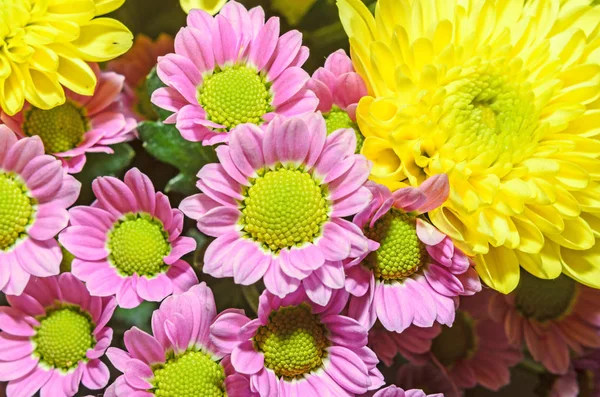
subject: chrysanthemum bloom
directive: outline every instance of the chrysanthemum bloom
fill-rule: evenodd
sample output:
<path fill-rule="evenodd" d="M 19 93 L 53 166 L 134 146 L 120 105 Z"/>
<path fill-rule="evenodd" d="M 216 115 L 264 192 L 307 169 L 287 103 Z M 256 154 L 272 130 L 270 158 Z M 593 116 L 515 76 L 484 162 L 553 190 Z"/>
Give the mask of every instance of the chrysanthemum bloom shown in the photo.
<path fill-rule="evenodd" d="M 596 29 L 600 15 L 600 7 L 591 7 L 584 2 L 555 0 L 459 2 L 443 0 L 379 0 L 374 17 L 359 0 L 338 0 L 342 20 L 350 39 L 354 66 L 367 82 L 371 96 L 361 100 L 357 110 L 358 124 L 366 138 L 362 152 L 374 162 L 373 178 L 394 190 L 406 184 L 417 186 L 433 175 L 448 173 L 451 189 L 449 200 L 429 215 L 434 225 L 453 239 L 464 252 L 475 257 L 476 269 L 486 284 L 504 293 L 512 291 L 519 282 L 519 265 L 540 278 L 557 278 L 563 271 L 583 284 L 600 288 L 599 244 L 594 244 L 599 233 L 600 189 L 600 146 L 596 133 L 600 91 L 600 30 Z"/>
<path fill-rule="evenodd" d="M 367 250 L 367 240 L 357 226 L 341 218 L 352 215 L 369 203 L 372 194 L 363 185 L 368 178 L 370 166 L 363 156 L 354 154 L 356 142 L 354 132 L 348 128 L 327 136 L 324 119 L 317 113 L 302 118 L 274 119 L 263 133 L 259 127 L 249 124 L 238 127 L 232 132 L 229 146 L 219 146 L 216 151 L 221 164 L 208 164 L 200 170 L 197 186 L 204 193 L 185 198 L 180 207 L 186 215 L 198 221 L 198 227 L 203 233 L 217 238 L 208 246 L 204 260 L 204 272 L 216 277 L 233 277 L 237 284 L 249 285 L 263 278 L 267 289 L 272 293 L 281 297 L 295 290 L 302 281 L 310 298 L 323 306 L 327 303 L 334 289 L 344 288 L 344 270 L 341 260 L 358 256 Z"/>
<path fill-rule="evenodd" d="M 211 328 L 212 343 L 225 351 L 231 351 L 231 363 L 237 372 L 249 376 L 251 389 L 262 397 L 285 396 L 352 396 L 376 389 L 383 385 L 383 377 L 376 367 L 378 360 L 374 353 L 367 347 L 367 330 L 351 318 L 339 314 L 347 301 L 347 293 L 343 290 L 336 290 L 330 303 L 324 307 L 311 302 L 302 286 L 282 299 L 264 290 L 259 300 L 258 319 L 251 320 L 240 315 L 219 317 Z"/>
<path fill-rule="evenodd" d="M 70 211 L 70 224 L 59 236 L 60 243 L 75 256 L 72 265 L 72 273 L 85 283 L 92 296 L 116 296 L 118 305 L 124 308 L 135 308 L 143 301 L 159 301 L 173 293 L 185 292 L 198 281 L 194 272 L 187 262 L 179 259 L 196 248 L 195 240 L 181 235 L 183 224 L 183 215 L 179 210 L 171 208 L 168 197 L 160 192 L 156 192 L 149 178 L 134 167 L 126 173 L 123 182 L 113 177 L 99 177 L 91 185 L 97 200 L 92 206 L 73 207 Z"/>
<path fill-rule="evenodd" d="M 424 365 L 406 364 L 400 367 L 396 375 L 396 383 L 407 389 L 420 389 L 427 393 L 442 393 L 444 397 L 462 397 L 462 392 L 452 382 L 444 371 L 432 364 L 429 363 Z"/>
<path fill-rule="evenodd" d="M 150 101 L 150 96 L 146 87 L 146 77 L 157 63 L 157 57 L 165 55 L 174 51 L 174 41 L 172 37 L 166 34 L 160 34 L 155 41 L 143 34 L 136 35 L 136 37 L 132 48 L 124 55 L 108 63 L 107 69 L 125 76 L 124 95 L 124 103 L 126 107 L 131 113 L 135 117 L 140 121 L 146 119 L 155 120 L 157 116 Z"/>
<path fill-rule="evenodd" d="M 391 332 L 385 329 L 378 321 L 369 332 L 369 341 L 368 345 L 376 354 L 379 359 L 387 366 L 391 366 L 395 357 L 399 354 L 410 362 L 423 364 L 429 360 L 429 353 L 433 339 L 438 336 L 441 331 L 441 326 L 437 323 L 428 328 L 423 328 L 415 326 L 410 326 L 401 333 Z"/>
<path fill-rule="evenodd" d="M 168 86 L 157 90 L 152 94 L 152 102 L 159 107 L 175 112 L 164 123 L 175 123 L 184 138 L 191 141 L 202 141 L 205 146 L 228 141 L 231 129 L 242 123 L 262 124 L 273 119 L 276 114 L 291 116 L 314 111 L 318 102 L 313 92 L 304 88 L 309 76 L 301 67 L 308 57 L 308 49 L 302 46 L 302 34 L 297 31 L 290 31 L 279 37 L 279 18 L 273 17 L 264 23 L 264 11 L 260 6 L 247 11 L 241 4 L 232 0 L 227 3 L 215 18 L 201 10 L 192 10 L 188 18 L 188 26 L 180 30 L 175 39 L 175 53 L 159 58 L 157 69 L 158 76 Z"/>
<path fill-rule="evenodd" d="M 388 331 L 402 332 L 412 324 L 421 327 L 431 327 L 435 321 L 448 325 L 452 324 L 459 295 L 471 295 L 481 290 L 480 281 L 468 257 L 455 246 L 450 238 L 439 231 L 420 215 L 441 205 L 448 197 L 448 178 L 442 174 L 429 179 L 418 188 L 409 187 L 401 189 L 392 194 L 387 187 L 370 182 L 366 184 L 374 196 L 372 202 L 354 217 L 354 223 L 364 231 L 369 240 L 370 253 L 365 253 L 346 265 L 347 280 L 346 288 L 352 295 L 349 305 L 349 315 L 368 328 L 372 328 L 377 318 Z"/>
<path fill-rule="evenodd" d="M 164 300 L 152 316 L 152 336 L 135 327 L 125 332 L 124 339 L 126 351 L 116 348 L 109 348 L 107 354 L 114 366 L 123 373 L 107 390 L 105 397 L 149 397 L 153 396 L 172 397 L 190 396 L 233 397 L 251 397 L 246 378 L 234 372 L 229 362 L 229 354 L 210 341 L 211 327 L 219 318 L 231 319 L 235 322 L 246 317 L 238 310 L 227 310 L 217 316 L 213 293 L 204 282 L 194 286 L 184 293 L 173 295 Z"/>
<path fill-rule="evenodd" d="M 189 13 L 192 9 L 197 9 L 205 11 L 210 14 L 213 15 L 219 12 L 224 5 L 226 4 L 227 0 L 180 0 L 180 4 L 185 13 Z"/>
<path fill-rule="evenodd" d="M 510 343 L 501 324 L 492 319 L 488 309 L 491 297 L 488 289 L 472 297 L 462 297 L 453 327 L 444 326 L 439 336 L 433 340 L 431 352 L 435 363 L 446 371 L 453 382 L 459 387 L 465 389 L 474 387 L 479 384 L 489 389 L 496 391 L 510 382 L 510 367 L 515 365 L 522 360 L 521 348 Z"/>
<path fill-rule="evenodd" d="M 367 88 L 361 76 L 355 72 L 350 58 L 346 55 L 345 51 L 341 49 L 328 56 L 323 67 L 318 68 L 313 74 L 312 78 L 307 83 L 307 87 L 315 93 L 320 101 L 317 110 L 322 112 L 326 122 L 328 134 L 340 128 L 351 128 L 355 131 L 357 140 L 357 152 L 361 150 L 364 139 L 356 122 L 356 109 L 361 98 L 367 95 Z"/>
<path fill-rule="evenodd" d="M 444 397 L 444 394 L 440 393 L 430 394 L 426 394 L 423 390 L 419 389 L 405 390 L 396 386 L 392 385 L 373 393 L 371 397 Z"/>
<path fill-rule="evenodd" d="M 100 359 L 111 342 L 113 333 L 112 329 L 106 326 L 112 315 L 116 306 L 114 298 L 91 297 L 83 283 L 68 272 L 59 276 L 44 278 L 32 277 L 22 295 L 18 296 L 7 295 L 7 299 L 11 307 L 0 307 L 0 377 L 0 381 L 8 381 L 7 396 L 33 396 L 40 390 L 42 396 L 69 397 L 76 395 L 80 382 L 89 389 L 97 390 L 105 387 L 109 379 L 109 369 Z"/>
<path fill-rule="evenodd" d="M 0 19 L 3 23 L 0 32 L 0 66 L 0 108 L 9 115 L 14 115 L 22 109 L 25 100 L 39 109 L 50 109 L 64 103 L 66 98 L 63 87 L 82 95 L 93 95 L 96 84 L 96 76 L 86 62 L 103 62 L 121 55 L 131 47 L 133 37 L 129 30 L 121 23 L 113 19 L 96 17 L 112 12 L 123 4 L 125 0 L 47 0 L 42 2 L 27 0 L 5 0 L 0 3 Z"/>
<path fill-rule="evenodd" d="M 39 137 L 25 138 L 18 141 L 16 135 L 5 126 L 0 125 L 0 291 L 7 294 L 20 295 L 30 279 L 30 275 L 45 277 L 58 274 L 62 256 L 61 250 L 55 237 L 68 223 L 69 215 L 66 209 L 75 202 L 79 194 L 81 184 L 63 170 L 60 162 L 53 157 L 44 154 L 44 147 Z"/>
<path fill-rule="evenodd" d="M 534 359 L 540 362 L 553 374 L 564 374 L 568 371 L 570 360 L 570 349 L 580 355 L 585 348 L 600 348 L 600 342 L 600 291 L 584 286 L 563 274 L 554 280 L 541 280 L 522 270 L 520 284 L 515 291 L 508 296 L 498 295 L 494 296 L 491 303 L 493 317 L 502 323 L 511 342 L 521 346 L 524 340 L 528 349 Z"/>
<path fill-rule="evenodd" d="M 65 103 L 49 110 L 41 109 L 26 103 L 22 111 L 11 117 L 5 112 L 1 112 L 1 120 L 12 129 L 21 137 L 32 136 L 39 136 L 43 142 L 46 153 L 51 154 L 59 158 L 69 173 L 77 173 L 81 171 L 86 161 L 86 152 L 96 152 L 113 153 L 110 145 L 134 139 L 135 135 L 136 120 L 124 114 L 122 90 L 124 86 L 124 77 L 113 72 L 101 72 L 97 64 L 90 64 L 91 68 L 95 74 L 98 82 L 93 96 L 84 96 L 65 90 L 67 99 Z"/>

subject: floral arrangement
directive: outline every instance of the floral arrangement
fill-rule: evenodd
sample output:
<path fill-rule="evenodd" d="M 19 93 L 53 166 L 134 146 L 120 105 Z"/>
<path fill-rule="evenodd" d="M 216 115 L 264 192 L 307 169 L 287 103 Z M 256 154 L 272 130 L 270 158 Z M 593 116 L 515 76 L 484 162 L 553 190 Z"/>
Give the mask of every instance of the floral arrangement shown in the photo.
<path fill-rule="evenodd" d="M 0 395 L 11 397 L 228 397 L 600 396 L 600 115 L 600 6 L 593 0 L 185 0 L 179 3 L 130 0 L 0 0 Z"/>

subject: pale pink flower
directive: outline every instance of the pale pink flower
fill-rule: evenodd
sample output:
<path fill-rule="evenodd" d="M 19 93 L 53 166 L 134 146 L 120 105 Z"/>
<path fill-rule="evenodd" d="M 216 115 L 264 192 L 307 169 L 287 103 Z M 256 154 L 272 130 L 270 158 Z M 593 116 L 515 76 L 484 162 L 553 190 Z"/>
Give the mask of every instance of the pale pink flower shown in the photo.
<path fill-rule="evenodd" d="M 0 116 L 3 122 L 16 132 L 20 137 L 31 136 L 39 136 L 44 144 L 45 152 L 58 158 L 69 173 L 77 173 L 81 171 L 86 161 L 86 153 L 113 153 L 110 145 L 132 140 L 135 136 L 136 120 L 126 114 L 122 101 L 123 95 L 124 77 L 112 72 L 101 72 L 97 64 L 90 64 L 98 82 L 94 94 L 90 96 L 82 96 L 65 89 L 67 100 L 64 104 L 49 110 L 38 109 L 26 103 L 22 110 L 14 116 L 9 116 L 3 111 Z"/>
<path fill-rule="evenodd" d="M 54 237 L 68 224 L 69 214 L 66 209 L 76 201 L 80 191 L 81 184 L 65 171 L 58 160 L 51 156 L 44 154 L 43 144 L 39 137 L 25 138 L 17 141 L 17 136 L 4 125 L 0 125 L 0 292 L 19 296 L 27 284 L 31 276 L 46 277 L 58 274 L 63 253 Z"/>
<path fill-rule="evenodd" d="M 195 249 L 196 243 L 193 238 L 181 236 L 184 217 L 179 210 L 171 208 L 168 197 L 160 192 L 156 192 L 149 178 L 134 167 L 126 173 L 123 181 L 113 177 L 98 177 L 91 186 L 98 200 L 91 206 L 72 207 L 70 224 L 59 236 L 60 243 L 75 256 L 72 265 L 72 273 L 84 282 L 93 296 L 116 296 L 117 302 L 122 308 L 134 308 L 144 301 L 159 301 L 173 293 L 184 292 L 199 281 L 189 264 L 179 258 Z"/>

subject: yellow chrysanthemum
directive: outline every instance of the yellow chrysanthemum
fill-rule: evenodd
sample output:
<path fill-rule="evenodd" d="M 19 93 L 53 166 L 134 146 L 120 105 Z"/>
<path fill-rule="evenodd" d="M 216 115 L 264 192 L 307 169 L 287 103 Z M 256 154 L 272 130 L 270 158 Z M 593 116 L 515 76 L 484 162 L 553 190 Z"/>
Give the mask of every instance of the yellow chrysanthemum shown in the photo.
<path fill-rule="evenodd" d="M 479 274 L 487 284 L 504 293 L 512 291 L 519 282 L 519 265 L 540 278 L 555 278 L 563 272 L 585 285 L 600 288 L 600 214 L 600 36 L 600 8 L 590 6 L 590 0 L 379 0 L 374 17 L 360 0 L 338 0 L 341 18 L 349 37 L 355 67 L 370 85 L 370 96 L 361 99 L 357 112 L 359 125 L 366 138 L 362 151 L 374 164 L 372 178 L 394 189 L 408 184 L 416 186 L 433 174 L 448 173 L 452 191 L 448 201 L 439 209 L 429 214 L 434 224 L 455 240 L 461 249 L 474 256 Z"/>
<path fill-rule="evenodd" d="M 121 55 L 131 47 L 133 38 L 131 32 L 121 23 L 113 19 L 96 17 L 110 12 L 121 6 L 125 0 L 0 0 L 0 108 L 10 115 L 14 115 L 22 109 L 25 100 L 40 109 L 49 109 L 65 103 L 64 87 L 82 95 L 93 95 L 96 84 L 95 72 L 85 63 L 106 61 Z"/>
<path fill-rule="evenodd" d="M 227 0 L 180 0 L 180 4 L 184 12 L 189 13 L 190 10 L 195 9 L 200 9 L 205 11 L 213 15 L 219 12 L 222 7 L 226 4 Z"/>

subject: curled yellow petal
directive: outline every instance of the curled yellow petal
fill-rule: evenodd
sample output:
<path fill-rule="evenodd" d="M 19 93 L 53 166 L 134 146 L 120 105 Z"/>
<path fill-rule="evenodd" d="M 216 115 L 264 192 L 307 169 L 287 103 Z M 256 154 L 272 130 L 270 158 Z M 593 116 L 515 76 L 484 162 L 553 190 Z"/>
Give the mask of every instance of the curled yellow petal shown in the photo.
<path fill-rule="evenodd" d="M 77 50 L 83 60 L 94 62 L 102 62 L 112 59 L 125 53 L 133 45 L 133 36 L 127 27 L 120 22 L 109 18 L 98 18 L 91 21 L 87 24 L 81 26 L 79 38 L 75 40 L 71 43 Z"/>
<path fill-rule="evenodd" d="M 193 9 L 200 9 L 205 11 L 212 15 L 218 13 L 228 0 L 180 0 L 180 4 L 185 13 L 189 13 Z"/>

